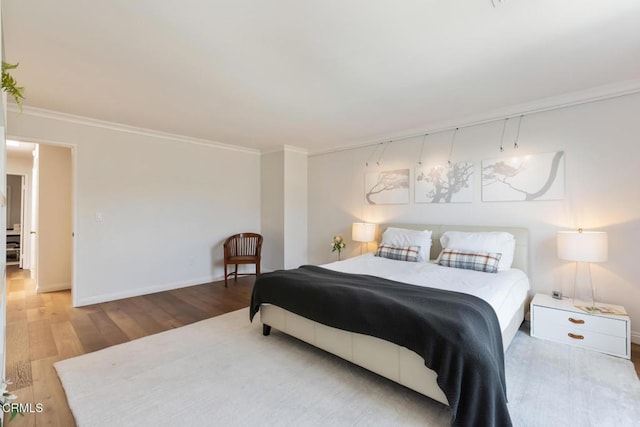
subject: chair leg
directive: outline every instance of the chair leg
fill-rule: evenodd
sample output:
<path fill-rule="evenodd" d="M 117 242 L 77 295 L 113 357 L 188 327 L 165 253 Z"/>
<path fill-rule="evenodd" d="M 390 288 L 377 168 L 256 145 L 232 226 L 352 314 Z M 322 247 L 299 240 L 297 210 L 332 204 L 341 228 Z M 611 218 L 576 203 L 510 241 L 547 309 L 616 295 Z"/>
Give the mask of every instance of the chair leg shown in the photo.
<path fill-rule="evenodd" d="M 256 278 L 260 276 L 260 263 L 256 263 Z"/>
<path fill-rule="evenodd" d="M 225 261 L 224 266 L 224 273 L 225 289 L 227 286 L 227 264 Z"/>
<path fill-rule="evenodd" d="M 235 264 L 234 281 L 235 282 L 237 282 L 238 272 L 237 273 L 238 269 L 238 264 Z"/>

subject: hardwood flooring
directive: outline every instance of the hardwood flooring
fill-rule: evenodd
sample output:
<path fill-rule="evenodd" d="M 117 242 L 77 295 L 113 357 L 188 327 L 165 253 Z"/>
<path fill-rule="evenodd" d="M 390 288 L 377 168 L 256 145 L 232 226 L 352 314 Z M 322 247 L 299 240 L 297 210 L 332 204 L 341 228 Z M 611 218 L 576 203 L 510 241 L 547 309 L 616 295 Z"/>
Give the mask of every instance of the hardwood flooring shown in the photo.
<path fill-rule="evenodd" d="M 9 389 L 18 396 L 18 402 L 44 404 L 44 412 L 19 416 L 10 422 L 10 427 L 35 426 L 74 426 L 75 422 L 67 404 L 66 397 L 53 366 L 56 361 L 83 354 L 239 309 L 249 305 L 254 277 L 242 277 L 225 289 L 223 281 L 78 308 L 71 308 L 71 291 L 36 294 L 33 283 L 29 278 L 29 272 L 10 266 L 7 272 L 7 344 L 6 377 L 14 382 Z M 640 345 L 632 344 L 632 358 L 636 371 L 640 377 Z"/>
<path fill-rule="evenodd" d="M 632 349 L 632 355 L 631 359 L 634 365 L 637 374 L 640 379 L 640 345 L 634 344 L 631 345 Z"/>
<path fill-rule="evenodd" d="M 56 361 L 87 353 L 142 337 L 188 324 L 248 306 L 255 277 L 239 277 L 237 284 L 230 282 L 226 289 L 223 281 L 77 308 L 71 308 L 71 291 L 36 294 L 33 281 L 29 277 L 29 271 L 10 266 L 7 270 L 7 290 L 6 377 L 14 383 L 8 389 L 19 397 L 17 402 L 33 404 L 34 412 L 18 416 L 8 423 L 11 427 L 34 426 L 55 426 L 66 427 L 75 426 L 64 392 L 53 366 Z M 35 403 L 42 403 L 45 409 L 40 413 L 35 412 Z"/>

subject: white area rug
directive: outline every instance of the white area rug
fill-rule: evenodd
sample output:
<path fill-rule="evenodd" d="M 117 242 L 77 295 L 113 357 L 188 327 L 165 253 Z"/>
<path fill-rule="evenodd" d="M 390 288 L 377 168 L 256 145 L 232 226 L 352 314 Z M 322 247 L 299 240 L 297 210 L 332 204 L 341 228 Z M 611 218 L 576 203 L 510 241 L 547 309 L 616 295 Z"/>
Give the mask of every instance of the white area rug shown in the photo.
<path fill-rule="evenodd" d="M 274 330 L 269 337 L 263 337 L 259 321 L 249 324 L 247 308 L 238 311 L 57 363 L 55 367 L 66 391 L 69 404 L 79 426 L 133 426 L 318 425 L 372 425 L 381 426 L 414 425 L 447 426 L 450 419 L 447 407 Z M 507 384 L 512 418 L 516 426 L 601 426 L 605 425 L 630 426 L 640 421 L 640 384 L 630 361 L 530 338 L 525 332 L 519 332 L 507 353 Z"/>

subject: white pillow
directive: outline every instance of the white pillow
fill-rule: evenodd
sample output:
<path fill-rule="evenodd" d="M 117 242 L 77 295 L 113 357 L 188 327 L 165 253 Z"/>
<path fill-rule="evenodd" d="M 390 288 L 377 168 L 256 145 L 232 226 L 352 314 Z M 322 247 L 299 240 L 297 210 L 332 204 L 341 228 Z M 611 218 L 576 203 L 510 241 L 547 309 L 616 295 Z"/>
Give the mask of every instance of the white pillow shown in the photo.
<path fill-rule="evenodd" d="M 418 262 L 422 262 L 429 261 L 430 256 L 431 240 L 432 231 L 428 230 L 420 231 L 400 228 L 388 227 L 383 234 L 381 244 L 385 244 L 398 247 L 415 246 L 420 246 L 420 250 L 418 254 Z"/>
<path fill-rule="evenodd" d="M 447 231 L 441 236 L 440 241 L 443 249 L 452 249 L 482 252 L 498 253 L 502 254 L 498 267 L 498 271 L 502 271 L 510 269 L 513 262 L 515 246 L 515 239 L 512 234 L 505 232 L 473 232 Z"/>

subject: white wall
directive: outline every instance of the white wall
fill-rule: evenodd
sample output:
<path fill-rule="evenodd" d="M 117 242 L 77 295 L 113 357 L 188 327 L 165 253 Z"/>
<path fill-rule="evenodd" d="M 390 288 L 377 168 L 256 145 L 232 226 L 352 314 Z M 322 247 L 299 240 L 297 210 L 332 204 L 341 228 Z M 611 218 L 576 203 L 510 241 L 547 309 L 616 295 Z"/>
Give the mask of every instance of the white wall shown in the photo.
<path fill-rule="evenodd" d="M 12 138 L 24 141 L 73 144 L 76 148 L 75 226 L 77 263 L 75 267 L 74 302 L 81 305 L 202 283 L 222 278 L 222 243 L 228 235 L 241 231 L 260 230 L 260 159 L 257 152 L 191 143 L 177 137 L 147 132 L 26 108 L 23 114 L 10 113 L 8 133 Z"/>
<path fill-rule="evenodd" d="M 522 226 L 530 229 L 530 275 L 532 286 L 531 294 L 559 289 L 568 295 L 572 291 L 574 264 L 557 259 L 555 235 L 558 230 L 582 228 L 603 230 L 609 232 L 609 261 L 592 267 L 598 301 L 625 305 L 631 317 L 634 340 L 640 341 L 640 266 L 637 258 L 637 247 L 640 236 L 640 170 L 637 165 L 640 154 L 638 112 L 640 108 L 640 93 L 597 102 L 525 116 L 522 123 L 519 149 L 513 150 L 516 120 L 511 120 L 505 138 L 505 152 L 499 152 L 502 121 L 461 129 L 457 135 L 452 161 L 474 161 L 476 166 L 474 201 L 468 204 L 413 204 L 413 186 L 411 182 L 411 203 L 407 205 L 372 206 L 364 203 L 364 171 L 410 168 L 413 181 L 421 144 L 421 138 L 391 144 L 386 150 L 380 167 L 375 165 L 376 155 L 368 168 L 364 165 L 376 147 L 369 147 L 311 156 L 309 162 L 309 255 L 311 263 L 324 263 L 335 259 L 329 248 L 332 236 L 339 233 L 350 239 L 350 226 L 353 221 L 464 224 Z M 566 197 L 559 201 L 481 203 L 479 164 L 483 159 L 552 152 L 564 149 L 566 162 Z M 446 163 L 449 153 L 451 132 L 429 135 L 425 148 L 424 159 Z M 359 254 L 360 245 L 349 241 L 344 255 L 349 256 Z M 588 289 L 583 282 L 578 297 L 589 298 Z"/>
<path fill-rule="evenodd" d="M 37 293 L 70 289 L 72 280 L 72 156 L 70 148 L 57 146 L 39 145 L 38 199 L 37 258 L 38 262 Z"/>
<path fill-rule="evenodd" d="M 7 170 L 6 147 L 6 127 L 5 118 L 7 93 L 2 92 L 0 95 L 0 224 L 6 224 L 6 192 L 6 174 Z M 6 360 L 5 352 L 6 330 L 6 299 L 7 291 L 6 274 L 2 274 L 0 285 L 0 372 L 4 379 Z M 6 232 L 0 233 L 0 268 L 4 273 L 6 270 Z M 0 57 L 4 59 L 3 50 L 2 10 L 0 6 Z"/>
<path fill-rule="evenodd" d="M 263 236 L 262 259 L 262 266 L 265 271 L 270 271 L 284 268 L 284 236 L 285 232 L 284 223 L 284 159 L 284 151 L 276 151 L 261 155 L 261 169 L 260 198 L 261 232 Z"/>
<path fill-rule="evenodd" d="M 284 268 L 296 268 L 308 262 L 307 220 L 308 212 L 307 186 L 308 174 L 308 162 L 307 153 L 286 149 L 284 154 L 285 158 L 284 185 L 284 214 L 285 234 L 284 245 L 285 249 Z"/>
<path fill-rule="evenodd" d="M 295 268 L 308 262 L 307 241 L 307 153 L 286 146 L 280 149 L 262 155 L 261 184 L 261 203 L 262 233 L 264 238 L 263 249 L 263 262 L 265 271 L 286 268 Z"/>

